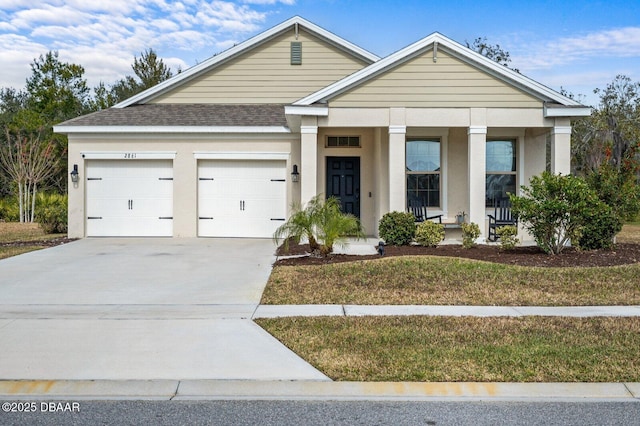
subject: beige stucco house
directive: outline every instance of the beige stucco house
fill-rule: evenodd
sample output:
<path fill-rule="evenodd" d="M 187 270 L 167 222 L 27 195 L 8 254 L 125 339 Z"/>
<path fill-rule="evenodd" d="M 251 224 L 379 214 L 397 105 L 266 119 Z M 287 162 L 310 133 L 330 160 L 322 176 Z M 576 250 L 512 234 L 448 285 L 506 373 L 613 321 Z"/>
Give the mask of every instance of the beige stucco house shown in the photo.
<path fill-rule="evenodd" d="M 442 214 L 445 221 L 453 222 L 457 213 L 464 211 L 468 221 L 479 223 L 486 236 L 486 217 L 495 199 L 517 189 L 545 169 L 569 174 L 571 118 L 588 115 L 590 109 L 449 39 L 437 32 L 383 59 L 297 16 L 109 109 L 73 119 L 55 126 L 55 131 L 69 136 L 69 169 L 78 173 L 69 183 L 69 237 L 106 236 L 229 237 L 270 237 L 288 216 L 293 202 L 306 202 L 318 193 L 339 195 L 344 209 L 359 216 L 368 235 L 376 235 L 379 218 L 388 211 L 405 211 L 408 198 L 418 197 L 428 204 L 429 213 Z"/>

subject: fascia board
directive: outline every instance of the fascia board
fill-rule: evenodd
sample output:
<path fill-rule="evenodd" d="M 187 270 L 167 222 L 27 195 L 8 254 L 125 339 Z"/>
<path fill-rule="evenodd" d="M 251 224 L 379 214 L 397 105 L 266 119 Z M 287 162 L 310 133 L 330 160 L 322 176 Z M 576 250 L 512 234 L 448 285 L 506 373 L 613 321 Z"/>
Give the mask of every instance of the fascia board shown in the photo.
<path fill-rule="evenodd" d="M 313 116 L 329 116 L 329 108 L 326 106 L 301 106 L 289 105 L 285 107 L 285 115 L 290 115 Z"/>
<path fill-rule="evenodd" d="M 583 117 L 590 116 L 592 111 L 590 107 L 555 107 L 544 105 L 544 117 L 548 118 L 559 117 Z"/>
<path fill-rule="evenodd" d="M 142 133 L 157 134 L 181 134 L 212 133 L 216 134 L 221 133 L 272 134 L 292 133 L 289 128 L 282 126 L 54 126 L 54 132 L 64 134 L 106 134 L 121 133 L 138 134 Z"/>
<path fill-rule="evenodd" d="M 329 42 L 345 51 L 360 56 L 368 62 L 374 62 L 380 59 L 378 56 L 361 48 L 314 24 L 298 16 L 296 16 L 263 32 L 184 71 L 179 74 L 113 106 L 115 108 L 123 108 L 137 103 L 143 101 L 147 101 L 164 93 L 179 83 L 186 81 L 215 66 L 219 65 L 232 58 L 244 51 L 254 48 L 276 36 L 293 26 L 297 24 L 315 33 Z"/>

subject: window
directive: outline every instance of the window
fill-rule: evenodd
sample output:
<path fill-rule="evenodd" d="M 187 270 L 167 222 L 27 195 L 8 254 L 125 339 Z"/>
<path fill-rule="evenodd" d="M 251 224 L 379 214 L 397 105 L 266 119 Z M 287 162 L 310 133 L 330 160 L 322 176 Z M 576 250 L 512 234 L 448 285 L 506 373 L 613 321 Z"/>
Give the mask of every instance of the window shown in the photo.
<path fill-rule="evenodd" d="M 440 207 L 441 157 L 441 144 L 439 139 L 432 139 L 420 138 L 418 139 L 409 139 L 406 143 L 406 167 L 407 189 L 407 200 L 414 199 L 421 200 L 423 204 L 429 207 Z"/>
<path fill-rule="evenodd" d="M 486 143 L 486 207 L 494 207 L 497 199 L 508 197 L 508 193 L 516 194 L 516 144 L 515 140 L 493 140 Z"/>
<path fill-rule="evenodd" d="M 360 136 L 327 136 L 327 147 L 360 147 Z"/>

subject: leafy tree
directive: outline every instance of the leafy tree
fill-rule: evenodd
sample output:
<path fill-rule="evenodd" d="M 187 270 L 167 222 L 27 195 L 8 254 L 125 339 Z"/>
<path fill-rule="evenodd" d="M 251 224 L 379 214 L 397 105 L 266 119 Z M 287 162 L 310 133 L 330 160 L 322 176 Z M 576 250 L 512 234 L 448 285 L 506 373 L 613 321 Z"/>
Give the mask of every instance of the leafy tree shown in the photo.
<path fill-rule="evenodd" d="M 28 107 L 41 116 L 43 121 L 49 124 L 54 124 L 83 114 L 88 112 L 88 105 L 89 89 L 84 78 L 84 69 L 81 65 L 61 62 L 57 52 L 49 51 L 46 55 L 42 55 L 31 64 L 32 75 L 27 79 L 26 91 L 28 95 Z"/>
<path fill-rule="evenodd" d="M 159 58 L 153 49 L 148 49 L 143 52 L 139 58 L 136 56 L 132 65 L 135 76 L 128 76 L 115 83 L 111 88 L 110 97 L 102 97 L 107 101 L 105 103 L 110 106 L 118 102 L 122 101 L 162 82 L 172 77 L 173 73 L 169 67 Z M 100 86 L 96 89 L 96 93 L 100 90 Z"/>
<path fill-rule="evenodd" d="M 289 243 L 292 239 L 298 245 L 302 238 L 306 238 L 310 246 L 311 251 L 316 251 L 320 249 L 315 237 L 315 231 L 318 221 L 318 215 L 323 203 L 321 196 L 317 195 L 310 200 L 304 209 L 298 204 L 294 204 L 292 214 L 286 222 L 275 231 L 274 236 L 274 241 L 278 244 L 280 240 L 284 240 L 284 249 L 288 250 Z"/>
<path fill-rule="evenodd" d="M 637 174 L 640 163 L 638 152 L 640 141 L 640 82 L 633 83 L 628 76 L 619 75 L 603 90 L 597 89 L 593 92 L 600 95 L 600 104 L 593 109 L 591 116 L 575 121 L 572 136 L 572 165 L 575 172 L 582 175 L 586 175 L 599 170 L 603 164 L 608 164 L 616 170 L 623 173 Z"/>
<path fill-rule="evenodd" d="M 478 37 L 472 43 L 466 42 L 466 47 L 504 66 L 508 67 L 511 62 L 510 53 L 502 48 L 499 44 L 492 45 L 488 43 L 486 37 Z M 519 72 L 518 68 L 513 71 Z"/>

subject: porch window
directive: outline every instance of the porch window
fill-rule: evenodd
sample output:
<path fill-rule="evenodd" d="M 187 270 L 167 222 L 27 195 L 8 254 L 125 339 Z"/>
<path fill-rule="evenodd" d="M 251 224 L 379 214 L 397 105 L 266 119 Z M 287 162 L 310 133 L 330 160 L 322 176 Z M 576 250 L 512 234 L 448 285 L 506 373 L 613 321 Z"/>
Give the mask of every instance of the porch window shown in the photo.
<path fill-rule="evenodd" d="M 516 140 L 488 140 L 486 143 L 486 207 L 494 207 L 497 199 L 508 197 L 508 193 L 516 194 Z"/>
<path fill-rule="evenodd" d="M 439 139 L 413 138 L 406 141 L 406 160 L 407 200 L 412 199 L 420 199 L 428 207 L 440 207 L 441 163 L 441 144 Z"/>

